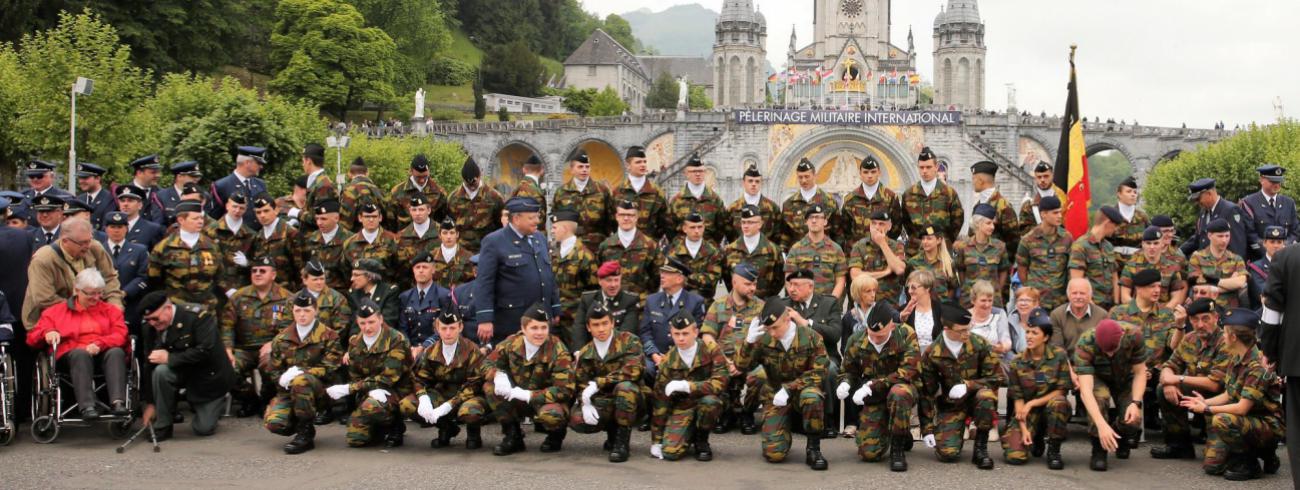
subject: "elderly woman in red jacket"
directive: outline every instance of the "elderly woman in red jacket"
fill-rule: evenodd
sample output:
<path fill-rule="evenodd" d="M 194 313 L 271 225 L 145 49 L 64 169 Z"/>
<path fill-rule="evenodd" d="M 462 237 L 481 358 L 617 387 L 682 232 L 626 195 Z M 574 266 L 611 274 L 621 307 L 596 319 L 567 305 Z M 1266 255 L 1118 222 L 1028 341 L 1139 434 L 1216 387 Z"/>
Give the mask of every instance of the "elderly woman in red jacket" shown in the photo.
<path fill-rule="evenodd" d="M 57 344 L 55 356 L 59 365 L 71 373 L 76 398 L 83 420 L 93 420 L 99 418 L 93 386 L 94 361 L 99 361 L 106 378 L 111 410 L 114 415 L 125 415 L 128 411 L 125 403 L 127 330 L 122 309 L 101 300 L 106 281 L 96 268 L 82 270 L 76 277 L 74 295 L 66 301 L 53 305 L 42 312 L 36 326 L 27 333 L 27 344 L 34 349 L 45 349 Z"/>

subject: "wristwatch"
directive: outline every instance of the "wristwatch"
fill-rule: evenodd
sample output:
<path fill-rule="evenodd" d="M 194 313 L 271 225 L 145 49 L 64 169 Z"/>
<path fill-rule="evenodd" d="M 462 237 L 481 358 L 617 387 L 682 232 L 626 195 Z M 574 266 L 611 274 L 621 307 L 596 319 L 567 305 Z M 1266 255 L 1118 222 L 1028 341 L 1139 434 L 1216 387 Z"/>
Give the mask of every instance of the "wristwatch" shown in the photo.
<path fill-rule="evenodd" d="M 1182 386 L 1185 384 L 1186 375 L 1185 374 L 1179 376 L 1179 385 Z"/>
<path fill-rule="evenodd" d="M 1141 410 L 1143 407 L 1142 401 L 1138 400 L 1135 400 L 1131 401 L 1131 404 L 1137 405 Z"/>

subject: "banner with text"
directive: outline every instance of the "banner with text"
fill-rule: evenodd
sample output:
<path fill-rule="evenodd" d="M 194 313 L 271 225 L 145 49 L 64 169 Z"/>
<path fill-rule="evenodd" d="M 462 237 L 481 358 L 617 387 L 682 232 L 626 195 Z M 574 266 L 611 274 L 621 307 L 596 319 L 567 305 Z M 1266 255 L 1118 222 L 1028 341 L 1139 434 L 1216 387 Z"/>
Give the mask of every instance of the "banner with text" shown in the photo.
<path fill-rule="evenodd" d="M 952 126 L 961 124 L 962 115 L 961 111 L 848 111 L 802 110 L 748 109 L 739 109 L 734 111 L 735 121 L 740 124 L 798 124 L 821 125 L 862 126 L 882 125 L 897 126 Z"/>

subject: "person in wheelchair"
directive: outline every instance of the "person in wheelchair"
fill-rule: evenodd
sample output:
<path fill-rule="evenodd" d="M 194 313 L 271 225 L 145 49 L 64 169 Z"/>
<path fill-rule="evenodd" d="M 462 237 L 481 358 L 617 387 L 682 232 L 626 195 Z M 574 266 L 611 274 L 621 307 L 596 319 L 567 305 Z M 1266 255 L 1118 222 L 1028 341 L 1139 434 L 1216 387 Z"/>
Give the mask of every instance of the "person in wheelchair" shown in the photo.
<path fill-rule="evenodd" d="M 99 418 L 93 381 L 94 365 L 99 364 L 105 377 L 111 411 L 114 416 L 127 416 L 126 393 L 126 361 L 127 329 L 122 308 L 102 301 L 106 281 L 97 269 L 88 268 L 76 275 L 73 297 L 45 309 L 34 328 L 27 332 L 27 344 L 34 349 L 46 349 L 56 345 L 55 357 L 60 368 L 70 371 L 75 397 L 83 420 L 95 420 Z"/>

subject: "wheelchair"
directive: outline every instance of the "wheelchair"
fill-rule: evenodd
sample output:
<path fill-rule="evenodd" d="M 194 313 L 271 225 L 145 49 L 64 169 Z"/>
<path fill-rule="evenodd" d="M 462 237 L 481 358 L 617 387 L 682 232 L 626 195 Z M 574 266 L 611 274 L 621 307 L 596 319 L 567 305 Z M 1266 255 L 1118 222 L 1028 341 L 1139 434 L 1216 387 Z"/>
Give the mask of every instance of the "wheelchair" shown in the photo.
<path fill-rule="evenodd" d="M 113 415 L 108 408 L 106 379 L 102 372 L 96 372 L 92 377 L 96 406 L 105 409 L 104 414 L 94 421 L 85 420 L 80 417 L 75 397 L 65 397 L 65 392 L 70 393 L 73 389 L 70 374 L 59 372 L 56 365 L 57 343 L 37 355 L 31 407 L 32 423 L 30 430 L 33 438 L 37 443 L 47 444 L 52 442 L 58 437 L 62 426 L 77 427 L 89 427 L 95 422 L 107 422 L 110 436 L 118 440 L 128 436 L 135 421 L 140 403 L 140 362 L 135 356 L 136 338 L 132 335 L 124 351 L 127 364 L 126 379 L 126 415 Z"/>
<path fill-rule="evenodd" d="M 9 341 L 0 341 L 0 445 L 10 445 L 16 437 L 17 427 L 15 409 L 15 399 L 17 390 L 16 381 L 16 371 L 13 358 L 9 352 Z"/>

